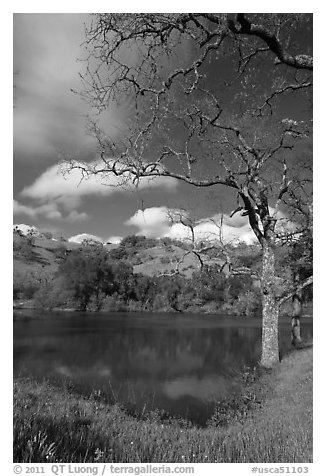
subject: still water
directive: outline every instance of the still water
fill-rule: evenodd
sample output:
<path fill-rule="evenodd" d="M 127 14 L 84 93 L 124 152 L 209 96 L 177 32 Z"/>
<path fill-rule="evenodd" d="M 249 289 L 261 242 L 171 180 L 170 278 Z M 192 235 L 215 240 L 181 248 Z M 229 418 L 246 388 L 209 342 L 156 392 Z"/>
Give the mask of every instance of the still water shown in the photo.
<path fill-rule="evenodd" d="M 14 321 L 14 377 L 30 376 L 40 380 L 46 379 L 56 384 L 68 384 L 86 396 L 95 392 L 105 398 L 124 404 L 129 410 L 137 412 L 149 411 L 157 408 L 163 409 L 172 415 L 184 417 L 201 424 L 209 418 L 216 403 L 238 389 L 240 385 L 240 373 L 247 367 L 253 367 L 259 361 L 261 344 L 261 321 L 257 319 L 195 315 L 125 313 L 45 313 L 32 317 L 22 310 Z M 280 323 L 280 348 L 282 354 L 290 348 L 290 324 L 288 319 Z M 302 319 L 302 333 L 304 338 L 312 337 L 312 319 Z"/>

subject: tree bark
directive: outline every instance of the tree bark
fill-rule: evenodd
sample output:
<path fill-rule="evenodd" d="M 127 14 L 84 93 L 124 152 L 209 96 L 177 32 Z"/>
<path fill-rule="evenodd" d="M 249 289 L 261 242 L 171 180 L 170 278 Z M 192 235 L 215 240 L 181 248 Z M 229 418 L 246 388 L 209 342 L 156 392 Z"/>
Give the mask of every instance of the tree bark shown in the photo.
<path fill-rule="evenodd" d="M 270 368 L 274 365 L 279 362 L 278 329 L 279 306 L 276 299 L 275 288 L 275 255 L 273 245 L 268 239 L 263 245 L 263 251 L 262 276 L 261 285 L 263 314 L 262 331 L 262 354 L 260 363 L 262 367 Z"/>
<path fill-rule="evenodd" d="M 292 302 L 293 309 L 292 313 L 291 326 L 291 333 L 292 337 L 291 341 L 293 346 L 298 346 L 302 343 L 301 337 L 300 320 L 302 312 L 302 291 L 299 291 L 293 295 Z"/>

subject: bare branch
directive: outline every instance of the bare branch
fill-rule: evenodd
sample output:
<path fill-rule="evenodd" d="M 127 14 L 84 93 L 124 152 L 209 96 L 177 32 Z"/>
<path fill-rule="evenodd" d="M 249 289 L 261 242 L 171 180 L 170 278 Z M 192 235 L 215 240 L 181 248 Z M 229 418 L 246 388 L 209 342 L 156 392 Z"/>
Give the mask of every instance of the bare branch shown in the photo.
<path fill-rule="evenodd" d="M 304 289 L 313 283 L 313 276 L 309 276 L 306 280 L 294 286 L 289 290 L 287 290 L 285 294 L 284 294 L 278 298 L 278 305 L 280 306 L 289 299 L 293 297 L 294 294 Z"/>
<path fill-rule="evenodd" d="M 275 90 L 267 97 L 265 99 L 263 104 L 257 108 L 256 112 L 258 115 L 262 115 L 263 110 L 267 107 L 269 107 L 270 113 L 271 115 L 273 111 L 272 107 L 271 102 L 274 98 L 283 94 L 286 92 L 291 91 L 296 91 L 304 89 L 311 88 L 312 86 L 312 82 L 303 82 L 305 83 L 293 84 L 289 84 L 281 88 Z"/>
<path fill-rule="evenodd" d="M 243 13 L 237 13 L 235 20 L 229 19 L 228 24 L 229 28 L 234 34 L 239 35 L 256 36 L 266 43 L 271 51 L 276 55 L 277 59 L 276 63 L 279 62 L 287 65 L 296 69 L 313 70 L 313 60 L 312 56 L 303 54 L 297 55 L 292 55 L 288 52 L 285 49 L 277 37 L 262 25 L 252 23 Z"/>

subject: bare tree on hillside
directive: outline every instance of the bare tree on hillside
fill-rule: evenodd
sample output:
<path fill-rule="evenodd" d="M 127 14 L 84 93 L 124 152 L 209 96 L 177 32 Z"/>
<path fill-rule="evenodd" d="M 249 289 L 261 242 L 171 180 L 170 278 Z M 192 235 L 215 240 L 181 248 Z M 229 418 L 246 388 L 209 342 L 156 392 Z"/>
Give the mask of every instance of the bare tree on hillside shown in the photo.
<path fill-rule="evenodd" d="M 312 54 L 309 44 L 311 19 L 309 15 L 277 14 L 239 14 L 235 15 L 215 14 L 99 14 L 94 16 L 92 24 L 86 33 L 86 46 L 89 54 L 86 71 L 83 76 L 84 88 L 83 94 L 100 113 L 109 110 L 117 102 L 128 118 L 118 133 L 105 134 L 105 114 L 92 127 L 98 141 L 100 159 L 99 163 L 82 163 L 72 160 L 66 164 L 67 170 L 79 169 L 84 177 L 96 174 L 104 181 L 112 175 L 119 177 L 121 186 L 131 182 L 136 186 L 145 178 L 167 177 L 176 179 L 198 187 L 226 187 L 233 192 L 234 208 L 248 219 L 251 227 L 262 248 L 261 292 L 263 308 L 262 365 L 269 368 L 279 360 L 278 341 L 278 316 L 279 310 L 275 269 L 276 224 L 285 199 L 291 192 L 295 179 L 303 179 L 308 170 L 298 164 L 298 153 L 305 154 L 305 162 L 310 160 L 308 147 L 311 131 Z M 293 107 L 293 98 L 298 101 L 299 107 Z M 292 106 L 284 107 L 282 101 L 288 101 Z"/>

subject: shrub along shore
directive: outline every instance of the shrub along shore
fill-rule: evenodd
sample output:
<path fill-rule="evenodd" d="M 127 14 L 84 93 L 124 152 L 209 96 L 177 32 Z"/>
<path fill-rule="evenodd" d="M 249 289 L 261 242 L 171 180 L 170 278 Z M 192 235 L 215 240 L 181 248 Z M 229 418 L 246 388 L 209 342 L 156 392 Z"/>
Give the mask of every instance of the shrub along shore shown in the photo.
<path fill-rule="evenodd" d="M 242 270 L 240 274 L 226 272 L 224 251 L 219 248 L 207 250 L 201 257 L 200 261 L 187 244 L 166 238 L 158 240 L 139 236 L 125 237 L 117 247 L 109 247 L 87 241 L 79 245 L 70 243 L 25 236 L 14 233 L 14 302 L 16 307 L 27 307 L 39 310 L 74 309 L 82 311 L 132 311 L 202 313 L 212 314 L 219 313 L 248 317 L 261 314 L 261 295 L 259 279 L 261 272 L 261 250 L 259 246 L 240 244 L 233 246 L 229 245 L 228 250 L 234 269 Z M 281 296 L 292 283 L 292 274 L 298 272 L 298 255 L 304 255 L 303 251 L 292 256 L 291 248 L 281 247 L 277 254 L 275 263 L 277 274 L 276 292 Z M 310 304 L 312 300 L 311 289 L 306 288 L 303 293 L 303 302 Z M 305 273 L 303 277 L 312 273 L 310 260 L 304 265 L 300 264 Z M 291 314 L 291 309 L 286 308 L 291 304 L 287 303 L 283 307 L 283 312 Z M 307 248 L 306 242 L 302 247 Z"/>
<path fill-rule="evenodd" d="M 272 371 L 259 372 L 259 377 L 250 375 L 241 394 L 217 410 L 204 429 L 184 421 L 162 418 L 158 411 L 138 417 L 132 416 L 117 404 L 110 405 L 98 400 L 95 395 L 89 398 L 79 396 L 66 389 L 59 389 L 46 382 L 40 383 L 31 380 L 17 379 L 14 384 L 14 462 L 143 462 L 213 463 L 230 462 L 260 462 L 305 463 L 312 462 L 312 346 L 289 353 Z"/>

